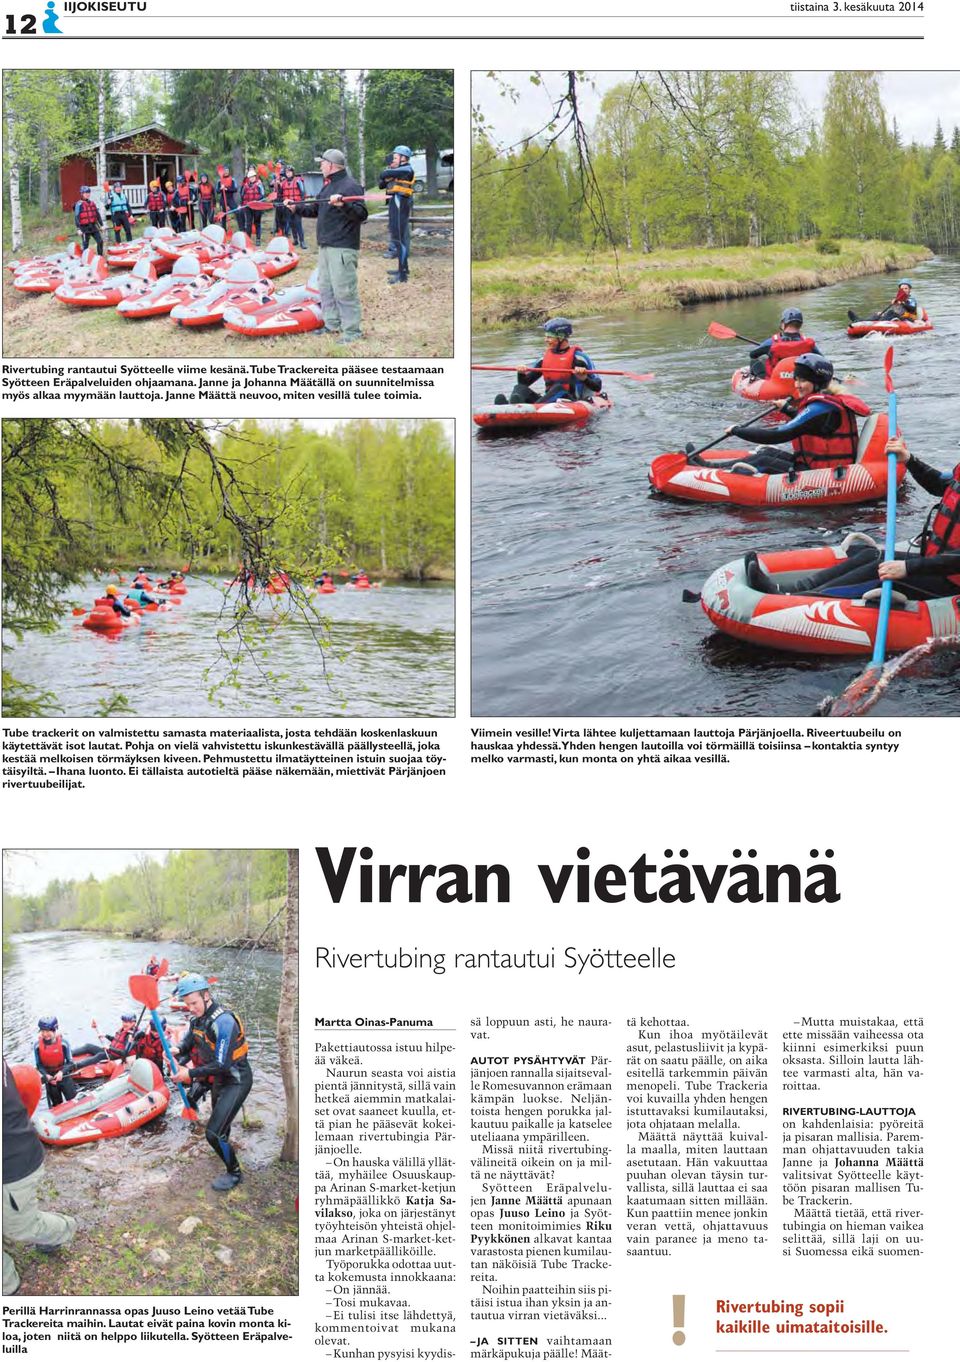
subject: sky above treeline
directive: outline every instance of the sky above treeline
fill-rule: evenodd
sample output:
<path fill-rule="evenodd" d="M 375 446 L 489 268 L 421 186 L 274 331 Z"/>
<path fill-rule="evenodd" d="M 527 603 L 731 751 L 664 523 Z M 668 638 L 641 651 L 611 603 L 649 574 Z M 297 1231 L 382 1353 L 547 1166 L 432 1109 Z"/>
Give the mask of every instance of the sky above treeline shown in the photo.
<path fill-rule="evenodd" d="M 960 83 L 955 72 L 898 72 L 882 72 L 881 89 L 888 118 L 896 118 L 903 143 L 931 144 L 939 117 L 948 141 L 954 125 L 960 125 Z M 526 72 L 505 71 L 502 78 L 520 95 L 517 103 L 500 96 L 498 85 L 484 74 L 475 73 L 472 88 L 472 101 L 492 124 L 497 138 L 507 145 L 539 131 L 549 118 L 552 102 L 563 94 L 566 76 L 564 72 L 541 72 L 543 85 L 531 85 Z M 605 91 L 633 76 L 633 71 L 588 72 L 580 88 L 581 113 L 589 127 L 595 121 Z M 797 92 L 810 113 L 819 119 L 830 71 L 800 71 L 791 73 Z"/>

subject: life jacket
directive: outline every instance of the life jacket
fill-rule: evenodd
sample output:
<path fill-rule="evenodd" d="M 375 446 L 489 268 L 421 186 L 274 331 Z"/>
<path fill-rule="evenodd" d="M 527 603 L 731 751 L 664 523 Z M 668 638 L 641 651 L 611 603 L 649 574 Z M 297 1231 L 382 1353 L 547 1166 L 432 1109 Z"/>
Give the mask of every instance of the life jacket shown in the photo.
<path fill-rule="evenodd" d="M 771 346 L 767 357 L 768 371 L 768 378 L 776 365 L 783 360 L 789 357 L 811 352 L 815 342 L 812 338 L 803 336 L 795 337 L 778 333 L 772 340 Z"/>
<path fill-rule="evenodd" d="M 232 1016 L 237 1025 L 238 1035 L 232 1052 L 229 1057 L 231 1063 L 235 1063 L 247 1056 L 249 1049 L 242 1022 L 237 1014 L 217 1003 L 209 1012 L 193 1023 L 193 1034 L 195 1046 L 197 1050 L 200 1064 L 212 1063 L 216 1056 L 216 1035 L 214 1027 L 215 1022 L 224 1015 Z"/>
<path fill-rule="evenodd" d="M 246 205 L 252 202 L 259 202 L 262 198 L 262 187 L 259 180 L 244 180 L 241 190 L 241 204 Z"/>
<path fill-rule="evenodd" d="M 184 188 L 177 188 L 173 193 L 171 200 L 172 204 L 180 215 L 184 216 L 187 214 L 189 205 L 189 191 Z"/>
<path fill-rule="evenodd" d="M 945 490 L 940 502 L 932 508 L 921 537 L 920 545 L 922 555 L 926 557 L 949 552 L 960 552 L 960 463 L 953 470 L 952 480 Z M 949 575 L 948 580 L 954 583 L 960 583 L 960 573 Z"/>
<path fill-rule="evenodd" d="M 164 1056 L 162 1044 L 156 1032 L 151 1028 L 144 1032 L 136 1045 L 137 1056 L 146 1058 L 161 1067 Z"/>
<path fill-rule="evenodd" d="M 210 183 L 201 181 L 198 187 L 198 194 L 200 199 L 206 201 L 211 201 L 214 196 L 214 188 Z"/>
<path fill-rule="evenodd" d="M 63 1038 L 58 1033 L 53 1040 L 48 1042 L 39 1036 L 37 1043 L 37 1050 L 40 1063 L 45 1069 L 51 1072 L 56 1072 L 62 1067 L 65 1057 Z"/>
<path fill-rule="evenodd" d="M 145 967 L 145 974 L 152 976 L 159 974 L 159 963 L 148 963 Z M 146 580 L 141 588 L 141 579 L 137 578 L 133 584 L 140 589 L 147 589 L 151 584 Z"/>
<path fill-rule="evenodd" d="M 413 196 L 415 192 L 413 179 L 404 179 L 392 180 L 385 186 L 387 194 L 398 194 L 407 197 Z M 384 178 L 388 178 L 386 173 Z"/>
<path fill-rule="evenodd" d="M 540 361 L 540 366 L 547 390 L 552 384 L 561 383 L 571 389 L 574 381 L 572 374 L 577 347 L 570 345 L 562 352 L 547 350 Z"/>
<path fill-rule="evenodd" d="M 870 407 L 860 399 L 848 393 L 834 394 L 813 392 L 797 404 L 797 412 L 814 402 L 825 403 L 839 412 L 841 417 L 840 423 L 834 434 L 827 436 L 816 436 L 807 432 L 801 433 L 791 444 L 797 456 L 795 467 L 802 469 L 828 468 L 855 462 L 858 450 L 859 434 L 856 417 L 870 415 Z"/>
<path fill-rule="evenodd" d="M 134 1023 L 122 1022 L 120 1026 L 111 1038 L 108 1053 L 118 1056 L 126 1052 L 127 1044 L 134 1032 Z"/>
<path fill-rule="evenodd" d="M 108 211 L 112 214 L 128 213 L 129 209 L 128 201 L 125 194 L 117 194 L 111 191 L 108 208 Z"/>
<path fill-rule="evenodd" d="M 162 191 L 158 189 L 149 191 L 146 201 L 146 207 L 149 212 L 163 211 L 166 206 L 166 200 Z"/>
<path fill-rule="evenodd" d="M 97 223 L 98 215 L 98 210 L 96 204 L 90 199 L 81 200 L 77 215 L 78 226 L 82 227 L 93 225 Z"/>
<path fill-rule="evenodd" d="M 279 182 L 277 194 L 277 198 L 289 202 L 301 202 L 304 198 L 304 193 L 302 184 L 295 178 L 291 179 L 284 179 Z"/>

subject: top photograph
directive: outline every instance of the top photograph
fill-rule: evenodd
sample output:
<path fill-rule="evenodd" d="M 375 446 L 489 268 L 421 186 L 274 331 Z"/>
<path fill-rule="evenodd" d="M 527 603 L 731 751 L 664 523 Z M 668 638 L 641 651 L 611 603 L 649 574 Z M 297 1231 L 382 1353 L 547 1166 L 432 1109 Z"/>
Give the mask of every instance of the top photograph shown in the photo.
<path fill-rule="evenodd" d="M 3 75 L 4 152 L 7 171 L 4 204 L 3 356 L 74 358 L 228 358 L 447 357 L 452 355 L 454 178 L 452 70 L 386 69 L 6 70 Z"/>

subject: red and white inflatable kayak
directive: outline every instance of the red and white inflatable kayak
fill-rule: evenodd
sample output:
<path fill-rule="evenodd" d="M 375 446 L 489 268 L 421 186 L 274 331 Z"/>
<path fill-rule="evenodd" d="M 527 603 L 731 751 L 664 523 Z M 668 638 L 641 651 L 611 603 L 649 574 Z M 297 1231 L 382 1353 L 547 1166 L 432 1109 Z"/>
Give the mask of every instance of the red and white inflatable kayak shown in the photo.
<path fill-rule="evenodd" d="M 146 1058 L 137 1058 L 129 1069 L 99 1087 L 50 1109 L 35 1112 L 32 1120 L 41 1140 L 47 1145 L 67 1147 L 127 1134 L 162 1114 L 169 1104 L 169 1092 L 158 1067 Z"/>
<path fill-rule="evenodd" d="M 174 262 L 187 255 L 195 255 L 203 266 L 214 261 L 220 263 L 229 253 L 225 229 L 220 225 L 215 223 L 198 230 L 185 232 L 178 235 L 172 232 L 156 239 L 154 248 L 161 256 Z"/>
<path fill-rule="evenodd" d="M 477 409 L 473 416 L 474 422 L 486 431 L 526 428 L 531 429 L 561 426 L 582 425 L 601 412 L 612 407 L 612 400 L 600 393 L 590 401 L 584 400 L 560 399 L 556 401 L 531 404 L 493 404 Z"/>
<path fill-rule="evenodd" d="M 782 507 L 850 504 L 881 499 L 887 494 L 887 414 L 881 411 L 868 417 L 861 428 L 857 460 L 851 465 L 785 474 L 768 474 L 709 467 L 712 460 L 747 459 L 750 450 L 716 450 L 703 453 L 704 465 L 688 463 L 685 453 L 667 453 L 653 459 L 649 473 L 652 491 L 677 499 L 732 506 L 771 506 Z M 906 468 L 898 463 L 897 470 L 898 485 L 902 482 Z"/>
<path fill-rule="evenodd" d="M 12 281 L 13 287 L 20 291 L 34 293 L 53 292 L 63 283 L 96 283 L 106 278 L 109 272 L 105 259 L 97 253 L 95 246 L 91 246 L 76 256 L 71 256 L 62 266 L 50 263 L 44 266 L 28 266 L 15 272 Z"/>
<path fill-rule="evenodd" d="M 223 320 L 226 328 L 241 335 L 266 337 L 315 331 L 323 327 L 324 323 L 316 270 L 313 271 L 306 284 L 282 290 L 263 306 L 251 311 L 228 309 L 224 314 Z"/>
<path fill-rule="evenodd" d="M 231 256 L 217 263 L 212 272 L 219 278 L 225 277 L 234 255 L 240 253 L 255 263 L 261 278 L 274 278 L 295 269 L 299 263 L 300 257 L 291 248 L 287 238 L 280 236 L 273 238 L 264 249 L 254 248 L 247 235 L 242 232 L 236 232 L 231 239 Z"/>
<path fill-rule="evenodd" d="M 95 600 L 93 608 L 81 623 L 83 628 L 99 633 L 115 635 L 132 625 L 139 625 L 140 621 L 139 615 L 135 612 L 129 616 L 123 616 L 112 608 L 110 597 L 102 597 Z"/>
<path fill-rule="evenodd" d="M 171 312 L 171 319 L 183 326 L 192 327 L 221 324 L 228 309 L 246 316 L 269 303 L 275 292 L 271 280 L 261 277 L 252 258 L 242 256 L 235 259 L 223 278 L 217 280 L 204 292 L 191 302 L 176 305 Z"/>
<path fill-rule="evenodd" d="M 128 319 L 134 320 L 168 314 L 179 304 L 188 304 L 210 288 L 214 281 L 212 276 L 202 272 L 199 260 L 193 255 L 185 255 L 174 263 L 171 273 L 155 283 L 148 292 L 138 297 L 124 299 L 117 307 L 118 314 Z"/>
<path fill-rule="evenodd" d="M 109 275 L 97 283 L 63 282 L 54 292 L 55 298 L 68 305 L 82 307 L 116 307 L 123 299 L 142 296 L 151 290 L 157 279 L 156 271 L 147 259 L 141 259 L 130 272 L 117 275 Z"/>
<path fill-rule="evenodd" d="M 26 270 L 44 270 L 52 266 L 61 268 L 72 261 L 80 258 L 81 248 L 78 242 L 72 242 L 64 249 L 45 256 L 13 259 L 7 266 L 8 271 L 16 273 Z"/>
<path fill-rule="evenodd" d="M 794 374 L 795 356 L 790 356 L 776 364 L 768 377 L 753 377 L 750 373 L 749 366 L 736 370 L 731 377 L 731 387 L 733 392 L 741 397 L 751 401 L 768 402 L 795 395 L 795 381 Z"/>
<path fill-rule="evenodd" d="M 740 640 L 781 651 L 828 656 L 871 656 L 879 617 L 879 590 L 853 599 L 802 593 L 780 593 L 794 580 L 847 559 L 848 540 L 841 546 L 759 554 L 758 561 L 761 570 L 781 587 L 781 592 L 764 593 L 748 584 L 745 560 L 739 559 L 715 570 L 701 591 L 701 606 L 717 629 Z M 894 606 L 890 613 L 886 646 L 889 653 L 903 652 L 932 638 L 960 639 L 960 595 L 916 602 L 896 597 Z"/>
<path fill-rule="evenodd" d="M 847 329 L 847 337 L 858 338 L 870 334 L 876 334 L 896 336 L 906 336 L 933 330 L 933 324 L 924 308 L 915 322 L 899 319 L 886 321 L 876 320 L 859 320 L 850 324 Z"/>

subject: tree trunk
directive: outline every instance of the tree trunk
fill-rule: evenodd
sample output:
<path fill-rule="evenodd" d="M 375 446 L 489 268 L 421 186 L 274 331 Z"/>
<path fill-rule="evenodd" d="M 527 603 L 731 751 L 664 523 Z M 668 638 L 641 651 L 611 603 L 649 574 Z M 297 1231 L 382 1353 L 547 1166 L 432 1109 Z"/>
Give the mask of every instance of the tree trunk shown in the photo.
<path fill-rule="evenodd" d="M 623 211 L 625 238 L 625 247 L 631 252 L 633 248 L 633 241 L 631 217 L 629 198 L 629 185 L 626 162 L 625 158 L 621 158 L 620 166 L 621 174 L 621 188 L 623 196 Z"/>
<path fill-rule="evenodd" d="M 105 71 L 101 68 L 98 73 L 97 90 L 98 112 L 98 131 L 97 172 L 98 188 L 101 189 L 106 178 L 106 146 L 105 123 Z"/>
<path fill-rule="evenodd" d="M 296 1019 L 299 960 L 299 854 L 296 848 L 287 851 L 287 892 L 280 997 L 277 1018 L 277 1039 L 286 1110 L 284 1139 L 280 1155 L 281 1161 L 296 1162 L 299 1155 L 299 1128 Z"/>
<path fill-rule="evenodd" d="M 642 251 L 645 255 L 651 253 L 652 249 L 650 234 L 649 223 L 648 219 L 644 217 L 641 224 L 642 232 Z"/>
<path fill-rule="evenodd" d="M 426 169 L 426 194 L 430 197 L 435 197 L 437 193 L 437 164 L 439 148 L 435 142 L 428 141 L 425 147 Z"/>
<path fill-rule="evenodd" d="M 749 214 L 749 246 L 753 248 L 759 248 L 762 244 L 760 222 L 755 203 L 751 203 Z"/>
<path fill-rule="evenodd" d="M 241 183 L 245 176 L 246 170 L 244 151 L 243 147 L 233 146 L 231 153 L 231 175 L 236 183 Z"/>
<path fill-rule="evenodd" d="M 349 165 L 350 159 L 347 146 L 348 136 L 347 101 L 346 71 L 339 68 L 337 73 L 338 81 L 338 92 L 340 127 L 341 147 Z"/>
<path fill-rule="evenodd" d="M 358 127 L 358 151 L 356 171 L 356 177 L 362 185 L 366 185 L 365 157 L 365 130 L 364 126 L 366 98 L 366 72 L 362 70 L 358 74 L 357 89 Z"/>
<path fill-rule="evenodd" d="M 39 209 L 41 217 L 45 219 L 49 210 L 49 138 L 46 132 L 42 132 L 39 137 L 38 145 L 39 167 Z"/>
<path fill-rule="evenodd" d="M 4 80 L 4 103 L 6 110 L 7 147 L 6 152 L 8 170 L 11 223 L 11 248 L 16 251 L 22 244 L 23 239 L 20 197 L 20 174 L 18 154 L 16 142 L 16 120 L 12 80 L 8 72 Z"/>

